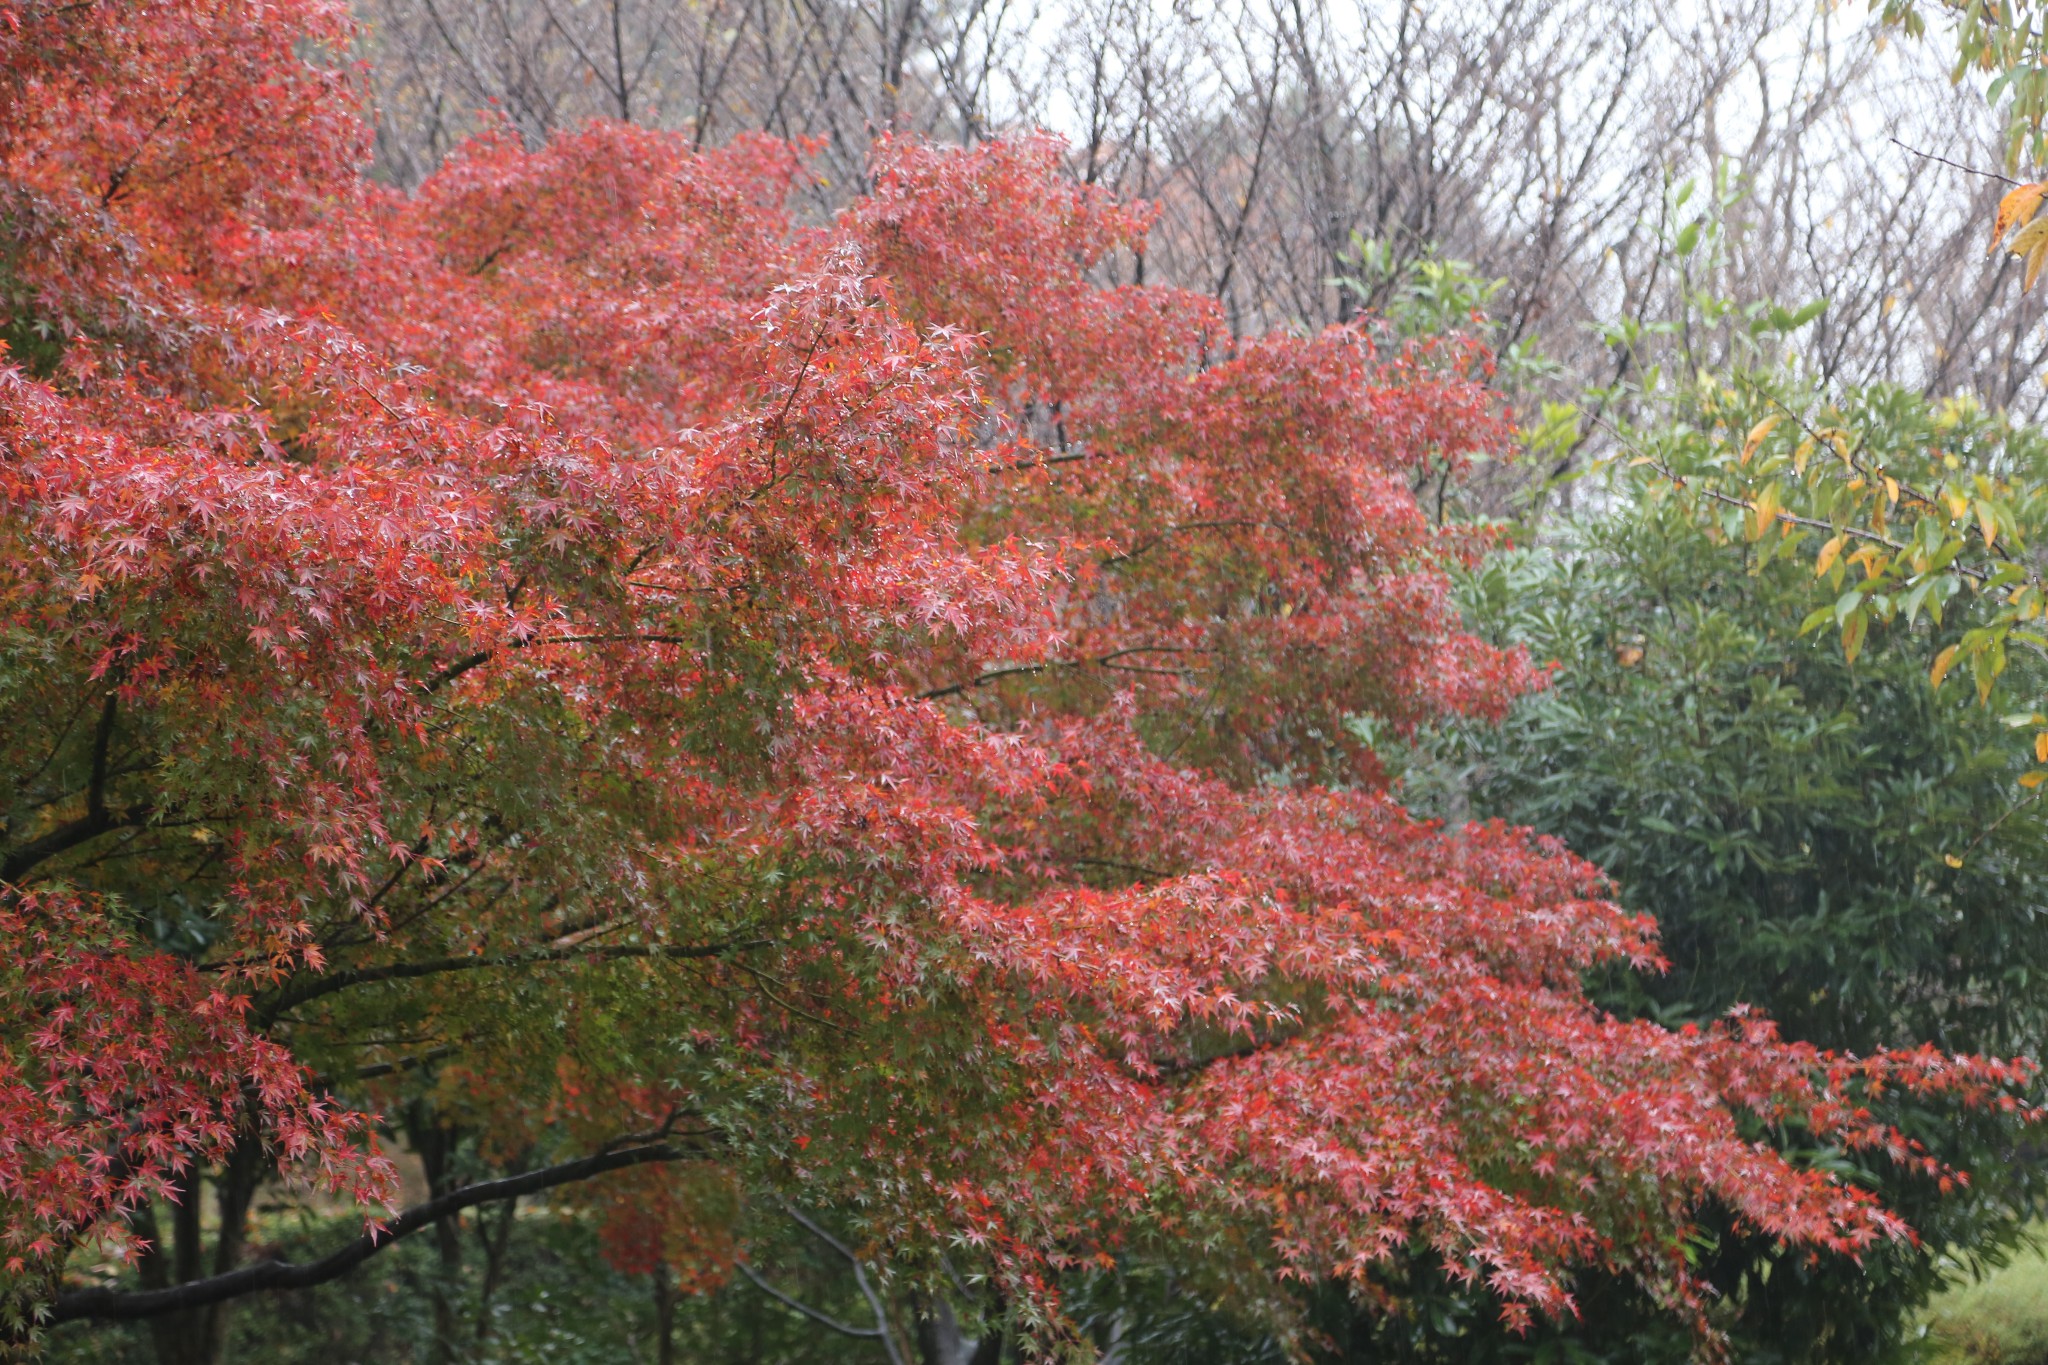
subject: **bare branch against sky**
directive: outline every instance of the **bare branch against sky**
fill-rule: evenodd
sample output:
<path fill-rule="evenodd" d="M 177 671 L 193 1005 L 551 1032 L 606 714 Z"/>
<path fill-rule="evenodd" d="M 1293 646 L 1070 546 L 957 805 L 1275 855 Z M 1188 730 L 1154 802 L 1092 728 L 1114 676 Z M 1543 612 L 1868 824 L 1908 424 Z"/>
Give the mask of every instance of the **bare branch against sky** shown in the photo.
<path fill-rule="evenodd" d="M 1886 47 L 1859 6 L 1778 0 L 1670 7 L 1625 0 L 1227 0 L 1220 4 L 1109 0 L 361 0 L 379 119 L 379 170 L 399 183 L 417 183 L 490 108 L 532 142 L 593 116 L 683 130 L 711 145 L 748 130 L 817 141 L 814 212 L 861 185 L 869 136 L 888 127 L 964 143 L 1018 126 L 1049 126 L 1071 140 L 1075 173 L 1162 206 L 1146 255 L 1118 263 L 1124 274 L 1212 291 L 1240 329 L 1344 320 L 1387 284 L 1340 288 L 1355 235 L 1384 244 L 1393 264 L 1437 251 L 1505 281 L 1494 302 L 1500 345 L 1531 341 L 1576 385 L 1611 378 L 1619 362 L 1588 324 L 1668 315 L 1675 291 L 1709 287 L 1726 298 L 1832 303 L 1805 341 L 1808 358 L 1836 383 L 1886 377 L 1931 389 L 1969 388 L 2028 414 L 2043 408 L 2048 328 L 1979 239 L 1998 185 L 1959 167 L 1999 165 L 1999 122 L 1975 90 L 1949 86 L 1934 45 Z M 1747 197 L 1728 207 L 1726 250 L 1708 279 L 1682 277 L 1668 261 L 1672 185 L 1728 162 Z"/>

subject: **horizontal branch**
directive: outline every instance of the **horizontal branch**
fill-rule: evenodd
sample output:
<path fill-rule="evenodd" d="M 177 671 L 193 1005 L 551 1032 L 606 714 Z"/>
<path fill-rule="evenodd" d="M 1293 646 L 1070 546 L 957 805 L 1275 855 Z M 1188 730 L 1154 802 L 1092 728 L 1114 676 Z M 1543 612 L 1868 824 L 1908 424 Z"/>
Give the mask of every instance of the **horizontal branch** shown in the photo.
<path fill-rule="evenodd" d="M 271 1020 L 309 1001 L 350 988 L 387 981 L 413 979 L 471 970 L 523 967 L 559 963 L 655 958 L 672 960 L 709 957 L 769 946 L 773 940 L 749 939 L 694 945 L 610 945 L 591 948 L 572 945 L 497 956 L 473 955 L 364 967 L 322 975 L 283 989 L 278 996 L 258 1010 L 259 1019 Z"/>
<path fill-rule="evenodd" d="M 1242 529 L 1262 529 L 1276 531 L 1285 535 L 1298 537 L 1303 534 L 1290 527 L 1269 520 L 1246 518 L 1232 518 L 1172 524 L 1128 549 L 1110 555 L 1100 561 L 1101 567 L 1111 568 L 1134 560 L 1162 544 L 1171 536 L 1200 531 Z"/>
<path fill-rule="evenodd" d="M 1774 512 L 1773 518 L 1778 524 L 1823 531 L 1883 547 L 1898 555 L 1905 555 L 1913 548 L 1881 533 L 1851 525 L 1837 525 L 1833 522 L 1794 514 L 1781 509 Z M 1609 423 L 1598 422 L 1613 439 L 1677 488 L 1686 489 L 1691 481 L 1664 462 L 1643 452 Z M 1697 490 L 1713 501 L 1754 514 L 1757 509 L 1756 504 L 1744 498 L 1726 493 L 1701 480 Z M 1952 563 L 1947 570 L 1979 584 L 1990 580 L 1989 571 Z M 1931 507 L 1935 504 L 1926 494 L 1915 492 L 1914 497 Z M 1795 413 L 1790 414 L 1804 427 L 1804 421 Z M 1779 404 L 1782 411 L 1791 412 Z"/>
<path fill-rule="evenodd" d="M 1881 546 L 1899 555 L 1909 552 L 1912 547 L 1882 534 L 1851 525 L 1837 525 L 1831 522 L 1779 510 L 1773 513 L 1773 519 L 1780 524 L 1844 535 L 1848 538 Z M 1697 490 L 1713 501 L 1754 514 L 1757 509 L 1755 502 L 1704 485 Z M 1988 572 L 1965 565 L 1951 564 L 1948 571 L 1977 582 L 1983 582 L 1989 578 Z M 1652 461 L 1652 468 L 1682 489 L 1688 480 L 1660 463 Z"/>
<path fill-rule="evenodd" d="M 1186 670 L 1147 669 L 1129 665 L 1119 665 L 1116 661 L 1132 656 L 1150 654 L 1201 654 L 1213 652 L 1204 646 L 1132 646 L 1089 658 L 1073 660 L 1057 660 L 1039 664 L 1014 665 L 981 673 L 972 678 L 916 694 L 918 700 L 935 700 L 959 694 L 1006 677 L 1031 675 L 1052 671 L 1093 667 L 1110 668 L 1125 671 L 1184 675 Z"/>
<path fill-rule="evenodd" d="M 505 1178 L 473 1184 L 403 1211 L 381 1231 L 369 1233 L 314 1262 L 294 1263 L 270 1259 L 206 1278 L 150 1290 L 85 1289 L 59 1294 L 52 1310 L 52 1320 L 138 1320 L 202 1307 L 257 1292 L 308 1288 L 338 1278 L 400 1239 L 473 1206 L 519 1197 L 643 1164 L 675 1161 L 701 1155 L 700 1151 L 663 1142 L 603 1153 Z"/>
<path fill-rule="evenodd" d="M 992 473 L 1008 473 L 1110 457 L 1119 452 L 1086 449 L 1055 455 L 1043 454 L 992 466 L 986 471 Z"/>
<path fill-rule="evenodd" d="M 0 863 L 0 882 L 18 882 L 22 876 L 46 860 L 115 830 L 142 827 L 154 811 L 153 803 L 141 803 L 116 812 L 99 805 L 80 817 L 57 827 L 18 849 Z"/>

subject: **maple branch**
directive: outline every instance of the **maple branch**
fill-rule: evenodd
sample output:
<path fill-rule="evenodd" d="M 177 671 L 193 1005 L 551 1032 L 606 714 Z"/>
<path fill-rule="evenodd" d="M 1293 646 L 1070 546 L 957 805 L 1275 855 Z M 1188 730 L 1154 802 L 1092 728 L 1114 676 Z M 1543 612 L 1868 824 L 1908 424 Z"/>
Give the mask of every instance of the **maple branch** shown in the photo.
<path fill-rule="evenodd" d="M 140 1320 L 206 1306 L 253 1293 L 277 1289 L 303 1289 L 334 1280 L 398 1240 L 471 1207 L 535 1193 L 634 1166 L 675 1161 L 701 1155 L 700 1150 L 662 1142 L 602 1153 L 512 1176 L 473 1184 L 404 1210 L 382 1230 L 369 1232 L 317 1261 L 298 1263 L 269 1259 L 220 1274 L 159 1289 L 132 1291 L 100 1288 L 60 1293 L 52 1307 L 51 1320 Z"/>
<path fill-rule="evenodd" d="M 850 1337 L 866 1339 L 878 1339 L 883 1336 L 879 1328 L 868 1329 L 860 1328 L 844 1322 L 791 1296 L 776 1288 L 762 1277 L 745 1261 L 735 1260 L 734 1265 L 752 1285 L 778 1302 L 811 1320 L 834 1331 Z"/>
<path fill-rule="evenodd" d="M 1193 531 L 1231 529 L 1270 529 L 1289 535 L 1299 535 L 1293 528 L 1264 519 L 1236 518 L 1173 524 L 1129 549 L 1111 555 L 1100 561 L 1101 566 L 1107 568 L 1131 561 L 1164 543 L 1170 536 Z"/>
<path fill-rule="evenodd" d="M 785 1204 L 785 1210 L 792 1218 L 844 1258 L 850 1265 L 858 1288 L 873 1312 L 877 1324 L 876 1335 L 881 1341 L 893 1365 L 906 1365 L 891 1334 L 888 1330 L 888 1320 L 884 1305 L 869 1280 L 858 1256 L 846 1245 L 792 1205 Z"/>
<path fill-rule="evenodd" d="M 480 650 L 453 662 L 420 684 L 421 692 L 430 694 L 493 658 L 492 651 Z"/>
<path fill-rule="evenodd" d="M 456 1054 L 460 1050 L 453 1046 L 442 1046 L 417 1055 L 404 1057 L 392 1062 L 371 1063 L 360 1066 L 355 1071 L 352 1078 L 358 1082 L 396 1074 L 402 1074 L 428 1065 Z M 325 1078 L 315 1077 L 315 1083 L 324 1082 Z"/>
<path fill-rule="evenodd" d="M 516 649 L 561 644 L 601 643 L 628 643 L 635 642 L 689 645 L 699 643 L 691 637 L 658 633 L 605 633 L 532 638 L 512 641 L 508 647 Z M 454 661 L 418 684 L 422 694 L 431 694 L 496 656 L 493 650 L 480 650 Z"/>
<path fill-rule="evenodd" d="M 139 827 L 145 824 L 155 809 L 154 803 L 143 802 L 117 812 L 108 810 L 103 804 L 81 817 L 61 825 L 18 849 L 0 863 L 0 882 L 18 883 L 23 875 L 44 861 L 112 830 Z"/>
<path fill-rule="evenodd" d="M 1007 473 L 1110 457 L 1120 452 L 1089 449 L 1076 452 L 1037 456 L 991 467 L 987 472 L 994 473 Z"/>
<path fill-rule="evenodd" d="M 787 1012 L 803 1018 L 822 1027 L 850 1036 L 855 1032 L 851 1029 L 796 1005 L 776 994 L 769 986 L 770 982 L 787 988 L 785 983 L 742 962 L 733 962 L 733 966 L 755 979 L 763 995 L 772 1003 Z"/>
<path fill-rule="evenodd" d="M 1199 1075 L 1219 1064 L 1251 1058 L 1285 1046 L 1302 1038 L 1308 1023 L 1300 1013 L 1290 1010 L 1286 1017 L 1267 1017 L 1265 1032 L 1256 1031 L 1256 1024 L 1247 1024 L 1241 1036 L 1233 1029 L 1231 1036 L 1236 1040 L 1212 1053 L 1157 1060 L 1151 1063 L 1152 1078 L 1162 1081 L 1175 1080 Z"/>
<path fill-rule="evenodd" d="M 681 959 L 700 958 L 770 946 L 772 939 L 724 941 L 698 945 L 614 945 L 589 948 L 573 945 L 495 956 L 474 955 L 365 967 L 315 977 L 296 988 L 287 987 L 256 1016 L 267 1023 L 314 999 L 361 985 L 482 969 L 513 968 L 569 961 L 605 961 L 641 958 Z"/>
<path fill-rule="evenodd" d="M 105 697 L 100 720 L 94 735 L 87 803 L 87 818 L 103 821 L 107 818 L 106 799 L 106 788 L 108 777 L 108 761 L 118 709 L 118 692 L 110 689 Z"/>
<path fill-rule="evenodd" d="M 1018 665 L 988 671 L 966 680 L 915 694 L 917 700 L 934 700 L 961 693 L 1005 677 L 1035 674 L 1050 671 L 1091 667 L 1120 668 L 1124 671 L 1151 672 L 1179 675 L 1186 670 L 1146 669 L 1128 665 L 1118 665 L 1115 661 L 1134 655 L 1159 653 L 1168 654 L 1210 653 L 1209 648 L 1200 646 L 1132 646 L 1089 658 L 1073 660 L 1058 660 L 1040 664 Z"/>

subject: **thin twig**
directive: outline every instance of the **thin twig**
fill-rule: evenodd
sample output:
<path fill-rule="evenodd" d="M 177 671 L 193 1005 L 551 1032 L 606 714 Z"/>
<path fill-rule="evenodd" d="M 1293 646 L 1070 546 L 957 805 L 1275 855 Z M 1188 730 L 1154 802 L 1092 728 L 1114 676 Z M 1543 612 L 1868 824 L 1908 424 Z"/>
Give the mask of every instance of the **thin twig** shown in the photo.
<path fill-rule="evenodd" d="M 1998 181 L 2010 185 L 2017 185 L 2022 183 L 2006 175 L 1962 164 L 1941 156 L 1912 147 L 1895 137 L 1889 137 L 1889 142 L 1912 155 L 1935 162 L 1966 173 Z"/>

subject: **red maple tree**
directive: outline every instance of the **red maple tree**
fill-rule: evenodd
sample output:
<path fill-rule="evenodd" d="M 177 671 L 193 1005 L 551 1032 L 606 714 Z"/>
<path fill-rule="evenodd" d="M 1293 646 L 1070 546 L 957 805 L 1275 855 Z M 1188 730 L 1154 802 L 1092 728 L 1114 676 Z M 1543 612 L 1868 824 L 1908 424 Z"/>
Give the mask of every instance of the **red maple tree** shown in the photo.
<path fill-rule="evenodd" d="M 10 353 L 0 371 L 0 1038 L 0 1237 L 18 1346 L 45 1316 L 196 1314 L 254 1288 L 312 1282 L 463 1206 L 636 1165 L 860 1208 L 864 1246 L 902 1258 L 957 1238 L 1055 1334 L 1058 1272 L 1154 1239 L 1222 1235 L 1273 1274 L 1355 1280 L 1419 1239 L 1497 1292 L 1511 1318 L 1568 1313 L 1574 1266 L 1628 1273 L 1703 1324 L 1682 1238 L 1705 1201 L 1790 1244 L 1838 1254 L 1911 1233 L 1863 1192 L 1788 1161 L 1742 1127 L 1796 1117 L 1827 1141 L 1937 1168 L 1861 1107 L 1887 1085 L 2015 1108 L 2030 1067 L 1921 1052 L 1851 1060 L 1780 1042 L 1759 1020 L 1676 1032 L 1595 1012 L 1578 983 L 1598 963 L 1657 964 L 1654 927 L 1611 904 L 1596 870 L 1524 830 L 1419 823 L 1390 796 L 1349 721 L 1498 713 L 1540 673 L 1460 628 L 1449 579 L 1487 540 L 1424 513 L 1415 480 L 1512 445 L 1477 348 L 1352 329 L 1234 339 L 1207 298 L 1098 282 L 1105 258 L 1141 246 L 1147 213 L 1065 177 L 1057 143 L 1028 136 L 960 152 L 880 141 L 869 186 L 831 223 L 799 225 L 784 210 L 803 150 L 756 138 L 702 153 L 674 135 L 598 124 L 531 151 L 506 132 L 476 141 L 409 198 L 367 180 L 342 7 L 327 0 L 0 0 L 0 281 Z M 547 1140 L 560 1160 L 515 1188 L 455 1190 L 314 1267 L 241 1262 L 237 1228 L 261 1173 L 319 1180 L 381 1209 L 392 1188 L 363 1113 L 397 1105 L 426 1077 L 506 1146 Z M 206 1274 L 134 1290 L 62 1287 L 69 1258 L 96 1242 L 156 1255 L 152 1200 L 193 1207 L 212 1168 L 227 1230 Z"/>

